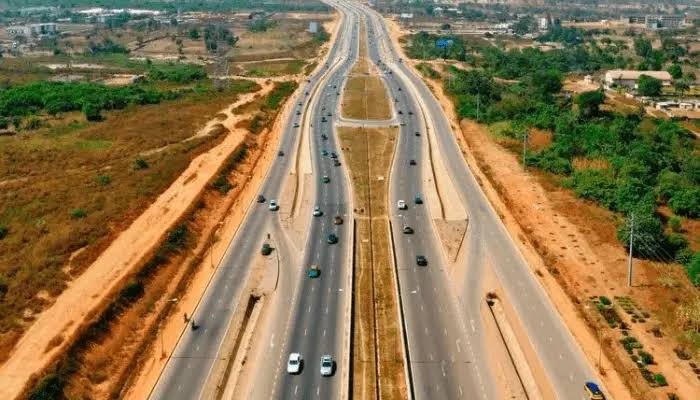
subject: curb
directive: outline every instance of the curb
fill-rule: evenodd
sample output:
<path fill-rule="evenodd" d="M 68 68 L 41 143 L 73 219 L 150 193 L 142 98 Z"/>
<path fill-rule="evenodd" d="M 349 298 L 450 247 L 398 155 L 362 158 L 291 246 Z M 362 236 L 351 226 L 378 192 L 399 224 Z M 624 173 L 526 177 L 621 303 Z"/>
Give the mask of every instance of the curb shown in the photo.
<path fill-rule="evenodd" d="M 389 233 L 391 245 L 392 257 L 391 257 L 394 268 L 394 280 L 398 302 L 398 316 L 401 326 L 401 337 L 404 362 L 404 371 L 406 378 L 406 383 L 408 400 L 413 400 L 415 395 L 414 392 L 412 372 L 409 357 L 410 351 L 409 353 L 408 339 L 405 320 L 405 316 L 403 310 L 403 304 L 400 291 L 401 287 L 398 277 L 398 269 L 393 231 L 393 224 L 390 217 L 389 220 Z"/>

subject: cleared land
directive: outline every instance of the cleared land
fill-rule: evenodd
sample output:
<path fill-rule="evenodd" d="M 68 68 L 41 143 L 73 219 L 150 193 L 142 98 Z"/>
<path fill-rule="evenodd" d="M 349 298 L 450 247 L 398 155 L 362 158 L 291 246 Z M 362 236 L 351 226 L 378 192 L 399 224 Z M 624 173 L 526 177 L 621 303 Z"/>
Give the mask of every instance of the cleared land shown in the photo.
<path fill-rule="evenodd" d="M 7 227 L 8 233 L 0 242 L 0 272 L 5 288 L 0 306 L 0 346 L 4 358 L 26 327 L 66 287 L 66 283 L 81 273 L 100 253 L 117 234 L 127 226 L 166 188 L 179 176 L 196 156 L 214 146 L 228 133 L 227 129 L 214 129 L 205 135 L 186 141 L 197 128 L 213 117 L 212 110 L 217 110 L 234 101 L 238 94 L 258 89 L 253 82 L 235 81 L 229 90 L 217 94 L 205 93 L 189 96 L 180 100 L 108 113 L 105 122 L 88 124 L 81 115 L 71 113 L 47 127 L 14 136 L 0 137 L 0 223 Z M 163 149 L 148 155 L 143 154 L 156 149 Z"/>
<path fill-rule="evenodd" d="M 279 88 L 285 84 L 275 84 L 265 88 L 266 95 L 254 98 L 246 96 L 248 104 L 238 110 L 254 108 L 270 115 L 260 132 L 237 130 L 228 136 L 240 141 L 230 154 L 218 146 L 209 153 L 223 154 L 224 159 L 218 176 L 199 199 L 195 208 L 177 227 L 168 234 L 165 241 L 122 290 L 112 296 L 108 307 L 88 323 L 87 327 L 56 365 L 33 388 L 33 393 L 42 395 L 62 393 L 72 398 L 103 398 L 116 397 L 138 370 L 135 366 L 153 363 L 144 357 L 149 346 L 158 347 L 159 352 L 165 353 L 163 337 L 156 341 L 156 324 L 170 312 L 182 320 L 182 313 L 175 308 L 185 307 L 182 311 L 191 312 L 191 308 L 177 300 L 177 306 L 170 299 L 185 299 L 188 293 L 185 289 L 191 275 L 211 263 L 214 256 L 206 257 L 206 251 L 216 238 L 211 236 L 224 216 L 233 215 L 232 220 L 240 221 L 242 216 L 239 210 L 230 211 L 232 206 L 240 195 L 250 197 L 245 185 L 253 175 L 263 150 L 269 149 L 270 136 L 269 127 L 288 92 Z M 232 127 L 236 119 L 248 118 L 248 114 L 233 114 L 227 109 L 226 113 L 233 121 L 224 121 L 227 127 Z M 168 334 L 168 351 L 172 350 L 173 338 Z M 272 157 L 268 154 L 263 158 L 269 162 Z M 80 369 L 74 370 L 71 365 L 80 365 Z M 156 368 L 151 364 L 148 369 Z"/>
<path fill-rule="evenodd" d="M 355 240 L 355 275 L 353 329 L 353 396 L 362 399 L 398 399 L 407 397 L 405 379 L 400 326 L 398 320 L 398 301 L 395 288 L 395 272 L 392 258 L 387 207 L 388 185 L 388 175 L 395 147 L 398 130 L 394 128 L 368 129 L 357 128 L 340 128 L 339 135 L 351 173 L 354 195 L 356 229 Z"/>

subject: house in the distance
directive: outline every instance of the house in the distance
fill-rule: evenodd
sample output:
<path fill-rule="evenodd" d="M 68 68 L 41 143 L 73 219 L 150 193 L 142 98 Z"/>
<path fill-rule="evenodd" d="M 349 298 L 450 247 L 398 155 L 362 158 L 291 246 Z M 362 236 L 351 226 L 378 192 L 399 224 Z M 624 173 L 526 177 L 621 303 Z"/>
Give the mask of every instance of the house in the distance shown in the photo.
<path fill-rule="evenodd" d="M 660 80 L 664 86 L 669 86 L 672 82 L 672 76 L 666 71 L 647 71 L 625 70 L 611 70 L 606 72 L 605 77 L 605 87 L 608 89 L 615 87 L 626 87 L 630 89 L 636 89 L 639 78 L 643 75 L 649 76 Z"/>

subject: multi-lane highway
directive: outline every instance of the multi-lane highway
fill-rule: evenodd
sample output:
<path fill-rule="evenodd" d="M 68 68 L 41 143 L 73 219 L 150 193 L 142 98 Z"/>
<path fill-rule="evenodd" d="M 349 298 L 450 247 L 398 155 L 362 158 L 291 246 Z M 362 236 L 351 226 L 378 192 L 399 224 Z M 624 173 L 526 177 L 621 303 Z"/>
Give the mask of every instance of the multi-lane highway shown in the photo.
<path fill-rule="evenodd" d="M 366 22 L 368 58 L 381 69 L 395 110 L 404 110 L 390 121 L 402 123 L 390 180 L 391 216 L 407 342 L 412 392 L 418 399 L 447 398 L 497 398 L 484 339 L 480 312 L 486 268 L 493 268 L 520 319 L 558 397 L 580 399 L 582 383 L 594 376 L 578 347 L 481 190 L 463 158 L 443 110 L 423 82 L 399 57 L 380 15 L 361 3 L 327 0 L 342 16 L 336 39 L 329 51 L 328 62 L 299 89 L 279 147 L 284 154 L 273 162 L 260 192 L 268 199 L 279 199 L 298 156 L 297 149 L 307 145 L 313 171 L 312 193 L 305 193 L 324 215 L 298 214 L 308 219 L 302 248 L 297 248 L 280 222 L 280 213 L 268 210 L 267 203 L 252 203 L 244 221 L 231 242 L 225 256 L 192 317 L 200 329 L 185 331 L 150 397 L 156 399 L 200 399 L 218 361 L 231 356 L 220 352 L 234 313 L 246 302 L 239 302 L 248 275 L 262 244 L 270 233 L 281 260 L 278 288 L 272 297 L 267 327 L 255 336 L 263 344 L 246 398 L 337 399 L 348 394 L 348 371 L 351 289 L 352 208 L 348 177 L 334 127 L 344 82 L 359 53 L 360 24 Z M 422 169 L 429 168 L 427 136 L 431 135 L 470 220 L 467 233 L 464 282 L 453 282 L 445 270 L 446 261 L 427 205 L 415 204 L 415 196 L 426 192 Z M 286 374 L 286 360 L 290 352 L 300 352 L 305 362 L 301 375 Z M 322 378 L 318 366 L 323 354 L 331 354 L 336 362 L 335 376 Z M 320 266 L 321 277 L 313 279 L 306 276 L 306 268 L 313 264 Z M 418 254 L 427 257 L 427 267 L 415 265 Z M 406 211 L 395 208 L 399 198 L 409 203 Z M 338 236 L 338 244 L 327 243 L 330 233 Z M 404 224 L 414 228 L 414 234 L 403 234 Z M 345 223 L 336 226 L 334 216 L 341 216 Z M 337 154 L 341 165 L 336 165 L 331 154 Z M 279 204 L 286 213 L 293 205 Z"/>
<path fill-rule="evenodd" d="M 277 291 L 291 294 L 290 282 L 296 282 L 302 271 L 297 250 L 283 231 L 278 217 L 281 211 L 291 208 L 292 204 L 281 204 L 278 212 L 268 210 L 268 201 L 279 198 L 285 181 L 293 165 L 296 145 L 301 138 L 300 128 L 295 128 L 304 118 L 309 109 L 310 93 L 318 93 L 317 86 L 327 81 L 328 72 L 339 58 L 347 56 L 352 42 L 349 36 L 355 24 L 345 19 L 339 33 L 339 39 L 331 47 L 326 64 L 319 73 L 311 77 L 292 100 L 296 105 L 289 115 L 280 145 L 280 156 L 272 164 L 260 192 L 268 200 L 264 203 L 252 203 L 245 219 L 230 244 L 222 261 L 191 318 L 197 323 L 199 329 L 184 332 L 150 396 L 153 399 L 195 399 L 201 397 L 217 361 L 231 356 L 219 353 L 235 311 L 246 304 L 240 298 L 254 258 L 269 233 L 276 238 L 276 250 L 283 254 L 282 259 L 286 260 L 281 272 L 284 276 Z M 313 262 L 324 264 L 323 277 L 319 282 L 330 283 L 334 275 L 340 279 L 335 287 L 329 284 L 308 289 L 322 295 L 322 289 L 327 290 L 325 299 L 330 304 L 342 305 L 338 295 L 328 296 L 328 288 L 337 289 L 344 282 L 339 271 L 333 271 L 333 265 L 342 263 L 344 251 L 347 247 L 347 227 L 334 227 L 331 222 L 332 216 L 346 213 L 344 174 L 339 169 L 331 167 L 327 161 L 314 156 L 319 183 L 316 188 L 325 216 L 312 226 L 313 234 L 307 245 L 304 258 L 305 264 Z M 337 232 L 341 242 L 331 247 L 325 243 L 326 235 L 332 231 Z M 331 319 L 340 315 L 334 307 L 333 313 L 316 310 Z M 329 327 L 327 334 L 329 338 L 339 338 L 342 332 L 336 332 Z M 320 122 L 320 111 L 314 108 L 313 126 Z M 323 175 L 329 176 L 331 183 L 321 185 L 320 180 Z M 331 92 L 324 87 L 321 91 L 322 95 L 331 98 Z M 335 139 L 328 135 L 333 142 L 327 147 L 335 147 Z M 309 317 L 299 314 L 301 320 Z M 309 359 L 309 365 L 317 364 Z M 333 90 L 333 99 L 338 97 Z"/>
<path fill-rule="evenodd" d="M 481 287 L 484 279 L 485 267 L 493 268 L 521 322 L 545 370 L 558 398 L 576 399 L 582 397 L 581 385 L 587 380 L 595 379 L 595 375 L 578 346 L 544 291 L 533 275 L 517 247 L 488 201 L 463 158 L 447 118 L 439 103 L 419 77 L 401 59 L 393 45 L 382 17 L 365 6 L 359 6 L 374 26 L 377 50 L 385 64 L 393 71 L 392 76 L 399 79 L 400 83 L 420 107 L 427 123 L 437 141 L 437 151 L 442 153 L 446 167 L 469 217 L 469 227 L 466 239 L 467 250 L 465 282 L 453 282 L 451 286 L 457 293 L 448 291 L 437 296 L 445 298 L 455 294 L 458 299 L 458 313 L 454 317 L 469 322 L 470 328 L 465 330 L 476 362 L 486 359 L 487 349 L 484 338 L 479 309 L 483 294 Z M 495 393 L 488 387 L 483 391 L 479 387 L 469 389 L 480 397 L 492 397 Z M 488 371 L 481 369 L 480 373 L 484 378 L 478 379 L 477 386 L 488 381 Z M 438 339 L 438 335 L 433 335 L 433 340 L 443 340 L 457 350 L 447 337 Z M 411 193 L 398 189 L 402 196 L 410 198 Z M 415 376 L 421 371 L 415 371 L 414 380 L 420 379 Z"/>

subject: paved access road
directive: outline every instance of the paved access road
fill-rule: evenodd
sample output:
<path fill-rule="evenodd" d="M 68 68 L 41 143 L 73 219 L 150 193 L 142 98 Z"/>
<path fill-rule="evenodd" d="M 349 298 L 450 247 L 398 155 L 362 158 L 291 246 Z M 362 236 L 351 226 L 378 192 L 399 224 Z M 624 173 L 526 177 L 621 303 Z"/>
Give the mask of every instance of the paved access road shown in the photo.
<path fill-rule="evenodd" d="M 185 330 L 150 397 L 154 399 L 195 399 L 200 398 L 214 366 L 219 361 L 226 362 L 229 355 L 220 354 L 220 348 L 227 332 L 233 315 L 237 308 L 245 306 L 245 302 L 239 302 L 245 281 L 255 258 L 269 233 L 279 239 L 276 244 L 277 248 L 289 260 L 296 259 L 294 247 L 286 240 L 279 221 L 279 213 L 268 210 L 269 200 L 279 198 L 284 181 L 292 167 L 294 150 L 300 137 L 300 128 L 295 128 L 294 123 L 300 123 L 307 109 L 306 104 L 310 100 L 308 94 L 324 79 L 329 69 L 328 65 L 308 80 L 295 98 L 289 100 L 295 103 L 294 111 L 289 115 L 280 145 L 280 151 L 285 154 L 274 160 L 260 191 L 268 200 L 264 203 L 252 203 L 243 222 L 229 246 L 223 259 L 192 316 L 199 328 L 195 330 Z M 342 192 L 334 195 L 327 190 L 321 192 L 327 214 L 340 213 L 346 206 Z M 317 176 L 328 174 L 333 182 L 339 183 L 342 175 L 335 170 L 330 170 L 326 161 Z M 342 56 L 341 40 L 337 40 L 330 49 L 329 61 Z M 341 235 L 341 243 L 335 252 L 328 252 L 323 261 L 333 259 L 346 246 Z M 328 225 L 329 219 L 325 218 L 325 225 L 319 230 L 325 232 L 333 229 Z M 289 210 L 290 204 L 280 204 L 280 211 Z M 298 268 L 288 268 L 291 277 Z M 324 276 L 331 276 L 331 271 L 327 269 Z M 343 33 L 340 37 L 345 38 L 347 34 Z M 344 29 L 349 31 L 348 24 Z M 313 245 L 319 244 L 317 239 Z M 307 261 L 314 258 L 307 257 Z"/>
<path fill-rule="evenodd" d="M 580 349 L 527 264 L 497 215 L 490 205 L 465 161 L 443 110 L 428 88 L 414 72 L 402 62 L 390 39 L 382 17 L 365 6 L 359 6 L 363 13 L 369 17 L 376 31 L 374 45 L 386 65 L 393 71 L 392 76 L 400 80 L 404 92 L 409 92 L 433 125 L 438 146 L 437 151 L 442 153 L 446 167 L 469 216 L 469 227 L 466 239 L 466 247 L 469 251 L 464 282 L 453 282 L 451 286 L 457 290 L 458 314 L 453 316 L 469 323 L 466 330 L 476 360 L 485 360 L 486 348 L 480 323 L 479 310 L 485 268 L 492 268 L 502 284 L 510 302 L 518 315 L 558 397 L 564 399 L 583 399 L 582 388 L 584 380 L 596 380 L 591 367 L 585 359 Z M 489 388 L 482 392 L 478 387 L 469 391 L 492 399 Z M 450 338 L 433 335 L 432 340 L 445 342 L 444 346 L 450 346 Z M 433 292 L 432 296 L 445 298 L 453 295 L 454 291 L 447 291 L 443 293 Z M 413 372 L 414 381 L 421 380 L 422 368 Z M 481 374 L 488 377 L 488 371 L 481 370 Z M 431 383 L 434 378 L 430 377 L 426 380 Z M 481 385 L 477 376 L 476 386 Z M 428 305 L 438 301 L 430 300 Z"/>

